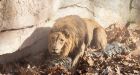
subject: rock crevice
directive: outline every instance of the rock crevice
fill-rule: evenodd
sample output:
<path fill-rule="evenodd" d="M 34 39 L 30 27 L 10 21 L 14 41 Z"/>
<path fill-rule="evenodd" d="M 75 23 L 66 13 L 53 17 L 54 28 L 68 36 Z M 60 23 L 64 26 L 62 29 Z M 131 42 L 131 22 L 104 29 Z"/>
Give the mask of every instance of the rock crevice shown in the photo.
<path fill-rule="evenodd" d="M 9 29 L 1 30 L 1 32 L 12 31 L 21 30 L 34 27 L 34 25 L 30 25 L 32 26 L 28 26 L 20 28 L 15 28 Z"/>

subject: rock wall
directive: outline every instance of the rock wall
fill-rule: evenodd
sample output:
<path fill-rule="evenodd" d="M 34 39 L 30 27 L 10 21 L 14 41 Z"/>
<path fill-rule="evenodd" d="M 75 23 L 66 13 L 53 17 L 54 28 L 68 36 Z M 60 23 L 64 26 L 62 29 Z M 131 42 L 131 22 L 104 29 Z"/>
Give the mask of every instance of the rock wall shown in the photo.
<path fill-rule="evenodd" d="M 140 4 L 139 6 L 140 0 L 131 0 L 130 5 L 131 3 L 130 8 L 130 14 L 129 21 L 134 21 L 140 24 Z"/>
<path fill-rule="evenodd" d="M 26 45 L 21 47 L 21 46 L 27 38 L 28 38 L 35 32 L 37 28 L 43 27 L 43 26 L 47 27 L 48 26 L 45 26 L 45 22 L 46 20 L 51 18 L 51 17 L 58 8 L 59 3 L 58 1 L 60 0 L 55 0 L 57 4 L 54 3 L 53 0 L 41 0 L 37 1 L 31 0 L 1 0 L 0 3 L 0 32 L 0 55 L 2 54 L 9 53 L 13 52 L 19 49 L 20 48 L 24 48 L 26 46 L 30 45 L 42 36 L 38 35 L 37 35 L 32 38 Z M 43 25 L 42 27 L 41 25 Z"/>
<path fill-rule="evenodd" d="M 41 51 L 46 50 L 47 34 L 48 30 L 53 26 L 53 24 L 57 18 L 62 17 L 68 15 L 78 15 L 82 17 L 83 18 L 89 18 L 94 19 L 100 23 L 103 27 L 108 27 L 108 26 L 113 24 L 124 25 L 129 22 L 139 22 L 140 5 L 139 6 L 140 1 L 138 0 L 60 0 L 37 0 L 39 1 L 31 0 L 0 0 L 0 55 L 2 55 L 8 53 L 12 53 L 18 50 L 19 51 L 25 50 L 25 54 L 21 53 L 20 57 L 21 56 L 34 53 L 40 53 L 37 51 Z M 28 50 L 28 53 L 26 53 L 26 50 Z M 44 40 L 42 41 L 39 40 Z"/>

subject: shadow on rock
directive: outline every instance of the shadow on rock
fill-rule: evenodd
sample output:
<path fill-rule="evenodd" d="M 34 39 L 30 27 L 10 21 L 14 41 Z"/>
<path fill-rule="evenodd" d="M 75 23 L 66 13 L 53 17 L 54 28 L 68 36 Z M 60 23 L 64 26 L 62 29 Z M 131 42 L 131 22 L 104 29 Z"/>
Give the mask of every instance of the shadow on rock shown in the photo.
<path fill-rule="evenodd" d="M 5 54 L 0 56 L 0 64 L 5 64 L 18 61 L 23 61 L 24 59 L 30 63 L 33 64 L 40 64 L 44 61 L 42 60 L 45 59 L 45 56 L 44 56 L 47 50 L 47 39 L 48 31 L 51 29 L 48 27 L 42 27 L 38 28 L 33 32 L 31 36 L 26 39 L 21 46 L 16 52 L 12 53 Z"/>

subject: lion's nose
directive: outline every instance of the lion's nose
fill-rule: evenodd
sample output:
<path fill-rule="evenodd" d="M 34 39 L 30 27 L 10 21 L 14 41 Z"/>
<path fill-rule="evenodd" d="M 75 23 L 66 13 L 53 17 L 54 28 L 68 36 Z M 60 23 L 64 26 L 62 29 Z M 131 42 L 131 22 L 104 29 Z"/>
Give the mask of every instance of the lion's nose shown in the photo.
<path fill-rule="evenodd" d="M 55 52 L 59 49 L 53 49 L 53 52 Z"/>

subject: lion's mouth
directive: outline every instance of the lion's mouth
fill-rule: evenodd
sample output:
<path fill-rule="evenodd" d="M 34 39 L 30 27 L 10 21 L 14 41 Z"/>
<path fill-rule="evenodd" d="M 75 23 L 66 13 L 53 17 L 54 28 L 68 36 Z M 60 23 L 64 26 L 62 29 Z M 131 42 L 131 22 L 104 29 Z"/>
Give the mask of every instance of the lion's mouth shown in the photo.
<path fill-rule="evenodd" d="M 60 53 L 52 52 L 53 55 L 58 55 L 56 56 L 60 55 Z"/>

